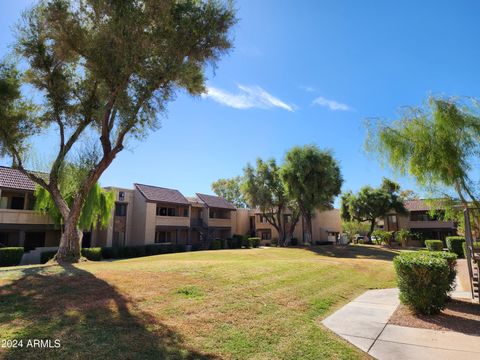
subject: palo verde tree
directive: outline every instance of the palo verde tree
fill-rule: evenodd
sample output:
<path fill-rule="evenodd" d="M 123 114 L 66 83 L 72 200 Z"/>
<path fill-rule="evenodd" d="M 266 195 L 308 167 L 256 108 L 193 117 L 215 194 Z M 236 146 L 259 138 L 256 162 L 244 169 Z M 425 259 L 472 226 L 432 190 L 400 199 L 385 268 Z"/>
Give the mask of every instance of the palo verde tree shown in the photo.
<path fill-rule="evenodd" d="M 239 208 L 246 208 L 247 206 L 246 201 L 241 191 L 242 179 L 240 176 L 238 176 L 228 179 L 219 179 L 212 183 L 211 187 L 215 194 L 224 198 Z"/>
<path fill-rule="evenodd" d="M 286 187 L 288 197 L 292 199 L 297 203 L 301 213 L 305 220 L 306 238 L 306 243 L 311 244 L 312 238 L 312 219 L 315 210 L 323 210 L 332 208 L 335 197 L 339 195 L 343 181 L 341 174 L 339 165 L 330 152 L 321 150 L 316 145 L 306 145 L 302 147 L 293 147 L 286 155 L 284 164 L 281 173 L 281 177 Z"/>
<path fill-rule="evenodd" d="M 21 74 L 10 65 L 3 65 L 0 72 L 0 99 L 1 105 L 0 152 L 11 157 L 18 168 L 49 192 L 63 220 L 64 228 L 57 256 L 59 262 L 76 262 L 80 256 L 81 231 L 78 226 L 84 204 L 91 189 L 115 158 L 123 149 L 128 138 L 143 138 L 149 131 L 158 128 L 158 116 L 180 88 L 195 96 L 205 91 L 204 71 L 207 64 L 213 63 L 230 48 L 229 30 L 236 21 L 231 5 L 213 0 L 161 0 L 122 1 L 100 0 L 43 0 L 26 13 L 17 29 L 16 54 L 27 69 Z M 62 166 L 69 158 L 72 151 L 86 135 L 96 138 L 99 149 L 90 167 L 80 180 L 70 204 L 60 191 L 59 179 Z M 25 169 L 25 157 L 28 150 L 28 140 L 48 129 L 58 134 L 58 147 L 47 180 Z M 39 91 L 32 105 L 27 102 L 22 90 L 26 88 L 24 84 Z"/>
<path fill-rule="evenodd" d="M 244 182 L 242 186 L 242 191 L 249 205 L 259 209 L 262 215 L 266 220 L 270 224 L 277 230 L 279 238 L 279 246 L 287 246 L 287 235 L 291 237 L 299 218 L 299 213 L 298 208 L 295 203 L 290 200 L 287 194 L 286 187 L 281 176 L 281 170 L 274 158 L 264 161 L 259 158 L 256 162 L 256 168 L 248 164 L 244 170 Z"/>
<path fill-rule="evenodd" d="M 480 208 L 480 204 L 478 200 L 478 180 L 472 179 L 473 173 L 473 167 L 478 161 L 480 150 L 480 119 L 476 103 L 466 102 L 451 98 L 437 98 L 431 97 L 426 106 L 421 107 L 409 108 L 403 113 L 401 118 L 391 123 L 380 121 L 368 124 L 368 135 L 366 145 L 367 149 L 379 155 L 381 160 L 386 160 L 391 167 L 403 174 L 411 174 L 420 185 L 436 193 L 442 191 L 441 197 L 445 197 L 453 189 L 464 208 L 471 204 L 476 208 Z"/>
<path fill-rule="evenodd" d="M 400 195 L 400 186 L 396 183 L 384 177 L 380 188 L 373 188 L 369 186 L 362 187 L 357 194 L 350 192 L 344 193 L 341 198 L 341 216 L 343 220 L 348 222 L 352 221 L 357 222 L 368 222 L 370 225 L 369 236 L 373 232 L 377 219 L 384 217 L 392 210 L 400 214 L 405 214 L 407 210 L 404 208 L 403 200 Z"/>

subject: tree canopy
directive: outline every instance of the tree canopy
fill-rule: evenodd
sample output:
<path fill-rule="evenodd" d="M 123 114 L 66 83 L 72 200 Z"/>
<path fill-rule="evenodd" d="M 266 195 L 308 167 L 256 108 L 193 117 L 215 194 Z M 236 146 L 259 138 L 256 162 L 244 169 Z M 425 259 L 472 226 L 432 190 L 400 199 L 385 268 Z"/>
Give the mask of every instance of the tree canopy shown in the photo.
<path fill-rule="evenodd" d="M 379 188 L 373 188 L 369 186 L 362 187 L 357 194 L 349 192 L 344 193 L 341 198 L 341 216 L 344 221 L 351 222 L 370 222 L 370 228 L 369 235 L 373 232 L 377 219 L 381 218 L 388 214 L 392 210 L 403 215 L 407 211 L 404 206 L 403 201 L 400 195 L 400 186 L 396 183 L 388 179 L 384 178 Z"/>
<path fill-rule="evenodd" d="M 247 204 L 241 190 L 242 181 L 242 177 L 237 176 L 232 178 L 226 179 L 219 179 L 212 183 L 211 187 L 215 194 L 224 198 L 239 208 L 246 208 Z"/>
<path fill-rule="evenodd" d="M 214 63 L 231 47 L 229 31 L 236 21 L 232 4 L 213 0 L 200 1 L 192 0 L 179 1 L 173 0 L 114 1 L 106 0 L 43 0 L 26 12 L 16 31 L 17 37 L 15 45 L 16 57 L 27 68 L 21 73 L 6 61 L 0 67 L 0 100 L 2 121 L 0 127 L 0 154 L 10 156 L 17 167 L 50 193 L 65 225 L 57 257 L 63 261 L 77 261 L 80 256 L 79 248 L 81 233 L 77 226 L 83 206 L 91 189 L 125 145 L 127 140 L 141 138 L 159 127 L 158 115 L 164 113 L 167 103 L 173 99 L 177 91 L 182 89 L 193 95 L 198 95 L 205 91 L 205 67 Z M 47 180 L 25 170 L 30 139 L 46 130 L 56 131 L 58 147 Z M 72 152 L 82 150 L 90 167 L 78 185 L 72 201 L 68 203 L 59 190 L 59 179 L 62 166 L 67 162 L 73 162 Z M 36 90 L 38 95 L 27 101 L 27 91 Z M 95 140 L 92 146 L 79 146 L 86 139 Z"/>
<path fill-rule="evenodd" d="M 249 205 L 260 210 L 265 220 L 276 229 L 279 235 L 279 245 L 283 246 L 287 245 L 287 235 L 291 237 L 298 221 L 299 215 L 298 208 L 295 203 L 288 196 L 285 184 L 281 176 L 281 168 L 273 158 L 265 161 L 259 158 L 256 162 L 256 168 L 248 164 L 244 170 L 244 182 L 242 186 L 242 190 Z M 288 235 L 285 229 L 288 222 L 289 223 Z M 291 216 L 288 219 L 287 215 Z"/>
<path fill-rule="evenodd" d="M 435 98 L 431 97 L 426 106 L 409 108 L 403 112 L 401 118 L 391 123 L 380 121 L 368 124 L 367 149 L 379 155 L 381 160 L 386 160 L 391 167 L 403 174 L 411 174 L 420 185 L 434 192 L 453 189 L 464 204 L 472 201 L 478 208 L 477 193 L 478 181 L 472 179 L 473 167 L 480 153 L 480 118 L 475 104 L 461 102 L 457 99 Z"/>
<path fill-rule="evenodd" d="M 312 225 L 311 223 L 313 214 L 316 209 L 323 210 L 333 208 L 333 204 L 335 197 L 339 195 L 343 181 L 339 165 L 332 155 L 329 151 L 321 150 L 315 145 L 306 145 L 302 147 L 297 146 L 288 151 L 286 155 L 284 164 L 281 172 L 281 176 L 285 184 L 288 196 L 295 200 L 306 222 L 306 242 L 311 244 L 312 238 Z"/>

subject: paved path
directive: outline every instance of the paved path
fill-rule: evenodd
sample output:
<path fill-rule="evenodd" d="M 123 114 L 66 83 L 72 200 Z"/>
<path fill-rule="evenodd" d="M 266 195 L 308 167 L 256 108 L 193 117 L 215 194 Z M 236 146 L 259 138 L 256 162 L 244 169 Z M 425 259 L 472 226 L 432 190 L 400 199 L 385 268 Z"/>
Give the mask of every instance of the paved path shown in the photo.
<path fill-rule="evenodd" d="M 370 290 L 355 299 L 321 322 L 326 326 L 340 336 L 377 359 L 427 360 L 460 359 L 480 359 L 480 337 L 467 335 L 451 331 L 442 331 L 412 328 L 387 324 L 389 319 L 399 305 L 398 294 L 398 289 L 384 289 L 380 290 Z"/>

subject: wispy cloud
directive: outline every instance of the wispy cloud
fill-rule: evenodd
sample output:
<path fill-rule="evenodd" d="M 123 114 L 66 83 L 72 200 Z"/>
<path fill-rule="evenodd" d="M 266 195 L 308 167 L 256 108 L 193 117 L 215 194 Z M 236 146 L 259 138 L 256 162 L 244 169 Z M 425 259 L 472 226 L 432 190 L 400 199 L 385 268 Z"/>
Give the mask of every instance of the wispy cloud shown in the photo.
<path fill-rule="evenodd" d="M 214 87 L 207 87 L 207 91 L 202 96 L 202 97 L 211 99 L 221 104 L 238 109 L 245 109 L 256 108 L 265 109 L 280 108 L 289 111 L 294 111 L 293 106 L 286 103 L 272 95 L 259 86 L 251 86 L 237 85 L 240 92 L 233 93 Z"/>
<path fill-rule="evenodd" d="M 330 110 L 335 111 L 351 111 L 354 109 L 352 108 L 346 104 L 338 102 L 334 100 L 328 99 L 321 96 L 313 100 L 312 105 L 316 105 L 329 108 Z"/>
<path fill-rule="evenodd" d="M 300 89 L 306 92 L 310 92 L 311 93 L 316 91 L 316 89 L 312 86 L 304 85 L 300 85 L 299 88 Z"/>

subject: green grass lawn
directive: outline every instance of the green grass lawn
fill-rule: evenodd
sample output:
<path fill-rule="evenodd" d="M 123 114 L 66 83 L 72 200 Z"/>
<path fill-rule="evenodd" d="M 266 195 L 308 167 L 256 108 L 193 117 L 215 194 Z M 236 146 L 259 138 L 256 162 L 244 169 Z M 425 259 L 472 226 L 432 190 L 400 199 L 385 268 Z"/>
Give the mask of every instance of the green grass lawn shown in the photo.
<path fill-rule="evenodd" d="M 394 252 L 366 246 L 350 246 L 346 248 L 323 246 L 309 250 L 276 248 L 210 251 L 163 255 L 111 262 L 87 263 L 69 267 L 52 266 L 28 267 L 12 270 L 0 270 L 0 339 L 24 339 L 24 347 L 15 349 L 0 348 L 0 358 L 13 359 L 97 358 L 110 359 L 313 359 L 335 358 L 353 359 L 367 356 L 321 326 L 320 320 L 367 289 L 395 287 L 393 268 L 391 262 Z M 25 347 L 27 339 L 61 339 L 60 349 L 38 349 Z"/>

